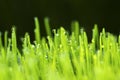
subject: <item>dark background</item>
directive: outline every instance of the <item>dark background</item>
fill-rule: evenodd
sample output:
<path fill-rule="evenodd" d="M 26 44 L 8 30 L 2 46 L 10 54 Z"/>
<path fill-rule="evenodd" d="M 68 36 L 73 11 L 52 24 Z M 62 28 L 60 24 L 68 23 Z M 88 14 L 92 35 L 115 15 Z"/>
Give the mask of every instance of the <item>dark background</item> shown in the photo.
<path fill-rule="evenodd" d="M 116 1 L 118 0 L 0 0 L 0 31 L 5 32 L 3 31 L 8 30 L 10 34 L 11 30 L 11 26 L 14 25 L 16 25 L 17 33 L 17 37 L 19 37 L 19 38 L 23 36 L 25 32 L 29 32 L 31 36 L 31 39 L 34 40 L 34 22 L 33 18 L 36 16 L 38 17 L 40 22 L 41 28 L 41 33 L 44 37 L 45 33 L 45 32 L 43 20 L 46 16 L 50 18 L 50 22 L 51 28 L 57 28 L 61 26 L 65 27 L 68 30 L 70 30 L 70 25 L 71 21 L 76 20 L 78 20 L 80 24 L 80 26 L 84 27 L 87 32 L 87 33 L 90 37 L 92 30 L 94 24 L 98 24 L 100 32 L 103 27 L 107 28 L 106 29 L 106 31 L 108 31 L 116 35 L 118 35 L 120 31 L 120 0 Z"/>

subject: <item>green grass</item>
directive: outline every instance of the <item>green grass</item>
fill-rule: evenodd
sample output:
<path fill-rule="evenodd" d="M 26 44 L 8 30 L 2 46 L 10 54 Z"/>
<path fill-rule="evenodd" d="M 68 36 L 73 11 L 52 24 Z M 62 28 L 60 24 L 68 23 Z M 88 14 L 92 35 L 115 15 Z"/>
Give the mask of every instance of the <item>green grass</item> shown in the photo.
<path fill-rule="evenodd" d="M 54 29 L 52 34 L 49 23 L 49 19 L 47 18 L 44 19 L 46 31 L 48 36 L 46 37 L 41 37 L 40 32 L 40 27 L 39 23 L 38 18 L 35 18 L 35 40 L 34 44 L 30 44 L 30 35 L 26 32 L 23 41 L 22 48 L 22 52 L 20 52 L 17 46 L 16 34 L 15 27 L 13 26 L 11 35 L 11 39 L 6 36 L 8 35 L 7 30 L 4 34 L 4 45 L 2 41 L 1 32 L 0 35 L 0 80 L 120 80 L 120 35 L 118 36 L 113 35 L 109 32 L 105 32 L 105 29 L 103 28 L 102 32 L 98 33 L 98 28 L 96 24 L 94 26 L 91 43 L 90 41 L 88 44 L 88 40 L 86 32 L 80 27 L 78 22 L 76 21 L 72 22 L 71 26 L 71 34 L 70 34 L 62 27 L 59 29 Z"/>

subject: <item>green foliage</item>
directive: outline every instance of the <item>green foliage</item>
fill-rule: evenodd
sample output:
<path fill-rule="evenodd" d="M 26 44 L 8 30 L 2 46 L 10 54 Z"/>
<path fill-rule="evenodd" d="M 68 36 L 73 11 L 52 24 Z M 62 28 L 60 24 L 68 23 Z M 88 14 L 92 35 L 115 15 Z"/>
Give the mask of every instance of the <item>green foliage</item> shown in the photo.
<path fill-rule="evenodd" d="M 106 33 L 104 28 L 100 34 L 99 34 L 97 25 L 95 24 L 93 31 L 91 43 L 88 43 L 88 40 L 86 32 L 83 29 L 79 27 L 79 23 L 77 21 L 73 22 L 72 23 L 72 27 L 71 34 L 66 34 L 68 33 L 62 26 L 59 30 L 54 29 L 53 32 L 53 36 L 50 34 L 52 34 L 50 30 L 49 22 L 48 18 L 45 18 L 45 23 L 46 31 L 48 36 L 42 38 L 40 35 L 40 28 L 38 20 L 38 18 L 35 18 L 35 40 L 34 44 L 31 44 L 30 40 L 30 36 L 27 32 L 23 38 L 22 51 L 21 53 L 17 47 L 16 32 L 14 26 L 12 29 L 11 39 L 7 37 L 7 32 L 4 33 L 4 43 L 3 45 L 2 39 L 2 35 L 0 32 L 0 80 L 120 80 L 120 36 L 117 37 L 108 32 L 107 31 Z"/>

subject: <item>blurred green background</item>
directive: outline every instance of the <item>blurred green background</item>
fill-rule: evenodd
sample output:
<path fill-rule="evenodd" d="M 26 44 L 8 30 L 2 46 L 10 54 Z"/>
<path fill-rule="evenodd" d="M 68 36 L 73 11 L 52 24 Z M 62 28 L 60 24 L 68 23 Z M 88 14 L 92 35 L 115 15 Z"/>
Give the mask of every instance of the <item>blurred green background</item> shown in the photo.
<path fill-rule="evenodd" d="M 44 25 L 43 21 L 44 17 L 49 17 L 50 19 L 50 24 L 52 29 L 54 28 L 58 28 L 61 26 L 65 27 L 65 29 L 70 30 L 70 25 L 71 21 L 76 20 L 78 20 L 80 24 L 81 27 L 84 27 L 90 37 L 92 30 L 94 24 L 98 24 L 100 32 L 103 27 L 107 28 L 106 29 L 106 30 L 116 35 L 118 35 L 120 31 L 120 1 L 118 0 L 78 0 L 0 0 L 0 31 L 4 32 L 6 30 L 11 31 L 11 27 L 12 25 L 16 25 L 17 33 L 17 37 L 21 37 L 23 36 L 25 32 L 29 32 L 31 36 L 31 39 L 34 40 L 34 31 L 33 33 L 34 27 L 34 22 L 33 18 L 36 16 L 39 18 L 41 27 L 41 33 L 44 37 L 45 33 Z"/>

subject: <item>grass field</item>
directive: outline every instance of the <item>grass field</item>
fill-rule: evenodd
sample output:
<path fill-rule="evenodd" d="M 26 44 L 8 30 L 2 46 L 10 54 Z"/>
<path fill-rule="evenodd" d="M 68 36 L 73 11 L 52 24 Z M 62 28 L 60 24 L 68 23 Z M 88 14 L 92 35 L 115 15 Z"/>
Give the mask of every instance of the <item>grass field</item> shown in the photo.
<path fill-rule="evenodd" d="M 35 18 L 35 31 L 34 29 L 35 36 L 35 40 L 33 45 L 30 41 L 30 36 L 27 32 L 22 40 L 23 44 L 22 45 L 22 53 L 18 48 L 15 27 L 12 28 L 11 37 L 12 38 L 8 38 L 7 33 L 6 31 L 4 34 L 4 41 L 2 41 L 1 33 L 0 36 L 0 80 L 120 80 L 120 35 L 118 36 L 112 35 L 112 34 L 108 32 L 107 33 L 103 27 L 103 29 L 99 34 L 98 29 L 98 28 L 96 24 L 95 23 L 92 35 L 92 39 L 91 42 L 88 42 L 87 33 L 80 27 L 78 22 L 76 21 L 72 22 L 71 30 L 71 34 L 68 32 L 62 27 L 59 29 L 55 29 L 51 31 L 49 23 L 49 19 L 46 18 L 44 19 L 46 31 L 48 36 L 46 37 L 41 37 L 40 32 L 40 28 L 38 18 Z"/>

